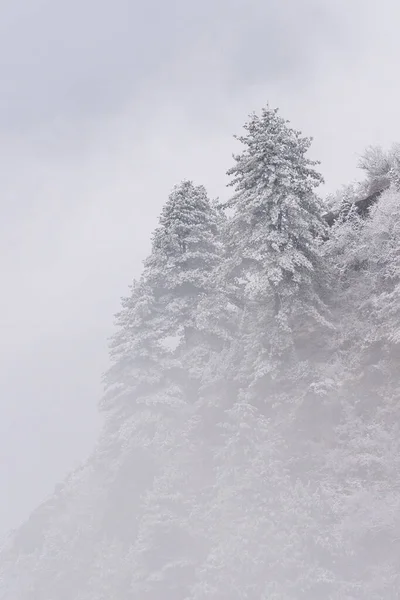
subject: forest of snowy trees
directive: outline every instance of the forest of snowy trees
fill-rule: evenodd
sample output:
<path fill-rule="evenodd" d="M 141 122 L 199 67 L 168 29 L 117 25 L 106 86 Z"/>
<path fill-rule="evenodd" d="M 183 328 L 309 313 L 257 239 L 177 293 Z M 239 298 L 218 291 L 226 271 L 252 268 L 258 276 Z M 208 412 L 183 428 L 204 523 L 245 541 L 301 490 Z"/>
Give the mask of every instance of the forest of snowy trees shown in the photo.
<path fill-rule="evenodd" d="M 17 531 L 12 532 L 0 552 L 0 600 L 390 600 L 400 595 L 400 145 L 387 152 L 370 147 L 361 159 L 364 181 L 346 186 L 324 200 L 317 193 L 322 180 L 318 163 L 307 158 L 311 142 L 271 108 L 251 115 L 238 139 L 242 146 L 229 171 L 232 192 L 226 204 L 210 199 L 204 186 L 185 180 L 173 189 L 162 211 L 140 279 L 134 281 L 116 319 L 116 330 L 110 345 L 110 367 L 104 378 L 105 393 L 100 403 L 105 427 L 92 454 Z"/>

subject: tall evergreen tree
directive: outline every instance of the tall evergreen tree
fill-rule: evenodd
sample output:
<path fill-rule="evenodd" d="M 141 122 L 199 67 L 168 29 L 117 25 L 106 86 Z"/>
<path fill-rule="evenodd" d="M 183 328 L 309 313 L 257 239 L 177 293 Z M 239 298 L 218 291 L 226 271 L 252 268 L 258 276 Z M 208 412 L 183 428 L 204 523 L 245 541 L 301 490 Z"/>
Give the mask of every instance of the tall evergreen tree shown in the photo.
<path fill-rule="evenodd" d="M 122 405 L 128 413 L 138 406 L 141 397 L 147 395 L 149 389 L 159 385 L 163 388 L 161 362 L 179 354 L 181 347 L 190 345 L 196 335 L 195 323 L 198 304 L 207 296 L 210 286 L 210 276 L 218 262 L 221 251 L 221 243 L 218 237 L 218 215 L 208 199 L 204 186 L 196 187 L 188 180 L 175 187 L 162 211 L 159 226 L 153 234 L 151 255 L 144 262 L 144 270 L 139 282 L 134 282 L 131 297 L 123 299 L 123 309 L 117 316 L 117 332 L 112 341 L 112 351 L 113 365 L 105 376 L 107 392 L 103 402 L 103 408 L 112 412 Z M 142 380 L 147 377 L 148 384 Z"/>
<path fill-rule="evenodd" d="M 152 253 L 146 261 L 142 279 L 149 291 L 148 318 L 145 323 L 146 342 L 150 337 L 154 345 L 148 356 L 160 379 L 154 391 L 148 388 L 142 396 L 135 395 L 133 423 L 137 423 L 137 403 L 145 405 L 146 420 L 156 420 L 154 438 L 148 443 L 152 454 L 160 466 L 154 473 L 154 479 L 141 498 L 140 519 L 137 539 L 131 551 L 132 568 L 135 573 L 132 594 L 144 598 L 179 598 L 184 591 L 188 576 L 183 574 L 194 568 L 196 558 L 194 548 L 202 537 L 189 520 L 188 512 L 204 484 L 204 465 L 207 449 L 199 433 L 204 429 L 199 421 L 205 413 L 200 409 L 205 368 L 213 354 L 219 350 L 224 341 L 224 328 L 219 319 L 213 322 L 209 315 L 216 310 L 209 303 L 218 296 L 214 292 L 213 274 L 220 260 L 222 250 L 219 230 L 221 221 L 217 208 L 209 202 L 204 188 L 185 181 L 173 191 L 161 214 L 160 225 L 153 237 Z M 129 347 L 127 364 L 135 363 L 135 356 Z M 127 321 L 141 328 L 140 322 L 129 316 Z M 138 367 L 134 364 L 133 379 L 136 367 L 143 375 L 143 363 L 139 362 Z M 117 360 L 123 364 L 126 355 L 122 345 L 122 356 Z M 124 331 L 130 339 L 133 332 L 124 326 Z M 141 418 L 140 428 L 146 427 Z"/>
<path fill-rule="evenodd" d="M 318 530 L 325 531 L 325 525 L 317 518 L 324 504 L 315 486 L 308 487 L 292 476 L 294 458 L 292 448 L 283 442 L 285 435 L 293 433 L 293 406 L 300 393 L 299 379 L 309 378 L 302 385 L 303 392 L 308 388 L 314 374 L 310 366 L 303 364 L 311 350 L 316 331 L 330 326 L 326 304 L 326 278 L 320 244 L 325 231 L 321 205 L 313 191 L 322 179 L 313 168 L 315 164 L 305 156 L 310 143 L 278 116 L 277 111 L 268 109 L 245 125 L 246 135 L 239 138 L 244 146 L 243 153 L 235 157 L 235 165 L 229 172 L 236 194 L 224 205 L 231 213 L 227 223 L 227 245 L 226 256 L 218 273 L 219 283 L 228 301 L 236 305 L 239 311 L 238 331 L 226 355 L 227 362 L 219 365 L 225 379 L 225 392 L 230 391 L 226 410 L 220 422 L 221 434 L 214 448 L 215 477 L 205 518 L 213 543 L 192 593 L 195 599 L 258 597 L 316 598 L 328 591 L 331 577 L 329 559 L 320 560 L 321 554 L 327 554 L 318 541 L 312 541 Z"/>
<path fill-rule="evenodd" d="M 106 376 L 107 388 L 104 405 L 110 412 L 110 423 L 120 422 L 118 429 L 119 443 L 126 447 L 126 458 L 136 476 L 144 480 L 143 490 L 147 489 L 161 462 L 189 417 L 198 398 L 202 367 L 208 360 L 211 345 L 202 343 L 205 335 L 196 324 L 199 307 L 209 295 L 213 272 L 218 263 L 221 252 L 217 212 L 210 202 L 203 186 L 196 186 L 189 180 L 175 187 L 161 213 L 159 226 L 153 234 L 151 252 L 144 264 L 144 270 L 140 281 L 134 285 L 131 297 L 123 301 L 123 309 L 118 316 L 119 329 L 113 340 L 112 348 L 114 363 Z M 122 412 L 119 418 L 117 410 Z"/>
<path fill-rule="evenodd" d="M 253 114 L 245 126 L 245 135 L 238 137 L 244 148 L 241 154 L 235 156 L 235 164 L 228 172 L 236 192 L 225 206 L 234 212 L 229 222 L 228 255 L 224 276 L 234 287 L 234 293 L 256 327 L 247 344 L 248 360 L 254 374 L 253 382 L 273 376 L 282 362 L 288 360 L 294 349 L 295 337 L 300 344 L 302 330 L 309 337 L 312 322 L 328 325 L 323 286 L 324 278 L 319 242 L 327 228 L 322 216 L 322 205 L 313 191 L 323 180 L 314 168 L 317 163 L 306 156 L 311 140 L 290 127 L 278 114 L 277 110 L 263 109 L 260 116 Z"/>
<path fill-rule="evenodd" d="M 328 307 L 330 276 L 329 264 L 324 257 L 322 240 L 326 238 L 326 224 L 323 217 L 323 206 L 314 191 L 323 179 L 315 169 L 317 163 L 306 156 L 312 141 L 293 128 L 273 109 L 263 109 L 260 116 L 253 114 L 245 126 L 245 134 L 237 138 L 243 145 L 243 151 L 234 157 L 235 163 L 229 172 L 235 192 L 225 206 L 233 213 L 228 223 L 228 257 L 224 264 L 221 279 L 225 279 L 229 295 L 242 307 L 241 329 L 236 346 L 236 396 L 259 407 L 262 413 L 291 428 L 292 449 L 299 464 L 302 454 L 309 460 L 308 453 L 299 449 L 303 442 L 308 444 L 319 424 L 311 418 L 321 401 L 316 390 L 326 385 L 323 368 L 331 353 L 327 332 L 332 332 L 330 311 Z M 295 451 L 294 443 L 297 438 L 300 445 Z"/>

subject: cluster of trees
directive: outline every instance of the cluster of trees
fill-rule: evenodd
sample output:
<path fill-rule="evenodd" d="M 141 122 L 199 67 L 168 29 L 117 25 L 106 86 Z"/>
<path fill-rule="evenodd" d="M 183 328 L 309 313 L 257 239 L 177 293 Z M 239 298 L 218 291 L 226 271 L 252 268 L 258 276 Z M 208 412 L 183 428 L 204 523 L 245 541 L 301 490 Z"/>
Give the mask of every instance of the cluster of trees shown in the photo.
<path fill-rule="evenodd" d="M 311 142 L 270 108 L 250 117 L 239 140 L 243 146 L 229 171 L 233 193 L 226 204 L 210 201 L 205 188 L 186 180 L 175 187 L 162 211 L 142 273 L 123 300 L 111 346 L 111 366 L 105 376 L 106 391 L 100 406 L 105 416 L 104 430 L 90 459 L 57 490 L 6 543 L 0 555 L 0 598 L 6 600 L 313 600 L 377 600 L 397 598 L 400 587 L 400 245 L 400 150 L 368 149 L 361 164 L 367 175 L 363 184 L 347 186 L 323 203 L 316 191 L 323 178 L 307 155 Z M 358 215 L 355 201 L 378 188 L 383 191 L 367 217 Z M 330 228 L 324 216 L 333 207 L 338 217 Z"/>

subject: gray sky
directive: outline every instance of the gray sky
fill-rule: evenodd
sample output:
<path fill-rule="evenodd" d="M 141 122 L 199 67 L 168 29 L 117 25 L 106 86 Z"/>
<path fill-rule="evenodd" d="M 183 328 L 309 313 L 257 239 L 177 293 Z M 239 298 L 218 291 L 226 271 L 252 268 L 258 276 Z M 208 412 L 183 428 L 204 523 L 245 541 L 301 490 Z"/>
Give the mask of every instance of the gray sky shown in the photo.
<path fill-rule="evenodd" d="M 3 0 L 0 9 L 0 155 L 2 167 L 0 203 L 0 327 L 2 334 L 0 358 L 0 533 L 18 524 L 70 469 L 91 450 L 100 424 L 96 405 L 101 392 L 100 377 L 107 364 L 107 338 L 112 332 L 113 315 L 149 248 L 149 235 L 172 186 L 186 176 L 206 185 L 213 196 L 225 194 L 225 174 L 236 146 L 231 135 L 239 132 L 247 114 L 268 102 L 306 134 L 314 136 L 313 156 L 321 160 L 328 191 L 356 177 L 357 156 L 368 144 L 400 142 L 398 63 L 400 57 L 399 8 L 396 0 L 207 0 L 145 0 Z"/>

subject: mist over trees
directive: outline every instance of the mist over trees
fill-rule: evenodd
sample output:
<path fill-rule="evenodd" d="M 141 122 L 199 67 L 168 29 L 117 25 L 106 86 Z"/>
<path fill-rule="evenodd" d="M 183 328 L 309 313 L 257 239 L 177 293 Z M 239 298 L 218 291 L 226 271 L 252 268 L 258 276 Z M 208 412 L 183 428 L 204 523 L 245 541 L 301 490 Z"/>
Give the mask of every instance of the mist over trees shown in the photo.
<path fill-rule="evenodd" d="M 105 393 L 100 403 L 105 425 L 90 458 L 67 478 L 18 530 L 11 532 L 0 552 L 0 598 L 6 600 L 383 600 L 400 597 L 400 146 L 367 149 L 360 162 L 365 180 L 345 186 L 324 200 L 317 193 L 322 180 L 318 163 L 307 158 L 311 143 L 274 109 L 267 108 L 249 118 L 239 139 L 242 148 L 228 172 L 233 193 L 224 205 L 208 197 L 206 188 L 186 179 L 174 187 L 163 208 L 141 276 L 133 282 L 116 318 L 116 331 L 110 342 L 110 366 L 104 377 Z"/>

